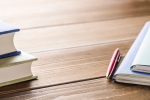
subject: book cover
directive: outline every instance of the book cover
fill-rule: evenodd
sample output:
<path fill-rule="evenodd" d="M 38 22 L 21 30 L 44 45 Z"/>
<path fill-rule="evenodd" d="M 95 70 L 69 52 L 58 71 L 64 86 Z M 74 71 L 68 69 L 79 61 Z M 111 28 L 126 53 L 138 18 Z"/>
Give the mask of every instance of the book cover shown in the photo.
<path fill-rule="evenodd" d="M 141 46 L 140 46 L 138 51 L 132 64 L 131 70 L 136 71 L 150 73 L 150 26 L 146 34 L 146 37 L 145 35 L 143 42 L 142 40 Z"/>
<path fill-rule="evenodd" d="M 32 55 L 25 52 L 21 51 L 21 54 L 16 56 L 8 57 L 9 58 L 0 59 L 0 68 L 7 67 L 19 64 L 33 61 L 37 60 L 37 58 Z"/>
<path fill-rule="evenodd" d="M 0 35 L 7 34 L 7 33 L 11 33 L 20 31 L 20 29 L 11 25 L 8 24 L 2 21 L 0 21 Z"/>
<path fill-rule="evenodd" d="M 21 51 L 16 51 L 12 52 L 0 55 L 0 59 L 9 57 L 14 56 L 21 54 Z"/>

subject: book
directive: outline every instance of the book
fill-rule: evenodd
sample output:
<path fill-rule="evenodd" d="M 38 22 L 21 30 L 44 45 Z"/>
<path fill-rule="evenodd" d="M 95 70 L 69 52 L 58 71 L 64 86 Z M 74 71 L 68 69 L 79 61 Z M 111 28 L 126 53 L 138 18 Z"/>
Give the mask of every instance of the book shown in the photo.
<path fill-rule="evenodd" d="M 150 22 L 147 22 L 144 26 L 143 28 L 134 42 L 128 52 L 120 65 L 115 73 L 114 72 L 113 79 L 117 82 L 129 83 L 133 84 L 148 85 L 150 85 L 150 74 L 148 73 L 143 73 L 135 71 L 132 71 L 133 66 L 138 65 L 140 62 L 143 65 L 148 64 L 149 66 L 149 63 L 144 63 L 148 61 L 140 61 L 139 59 L 145 60 L 149 60 L 148 58 L 150 57 L 143 58 L 143 56 L 144 56 L 148 53 L 150 53 L 150 51 L 146 51 L 148 52 L 143 54 L 145 55 L 141 56 L 142 50 L 145 49 L 145 41 L 148 42 L 150 41 L 144 40 L 148 38 L 147 35 L 149 36 L 150 32 Z M 144 45 L 144 48 L 143 47 Z"/>
<path fill-rule="evenodd" d="M 18 50 L 16 48 L 13 41 L 15 33 L 15 32 L 19 32 L 21 30 L 17 28 L 6 23 L 2 21 L 0 21 L 0 58 L 3 58 L 12 56 L 19 55 L 21 52 Z"/>
<path fill-rule="evenodd" d="M 141 44 L 141 46 L 140 46 L 138 51 L 132 64 L 131 69 L 132 71 L 136 71 L 141 72 L 150 73 L 150 26 Z"/>
<path fill-rule="evenodd" d="M 13 84 L 20 82 L 26 81 L 28 80 L 35 79 L 38 77 L 34 75 L 33 75 L 31 70 L 31 66 L 33 61 L 37 60 L 37 58 L 33 56 L 32 55 L 25 52 L 21 51 L 21 54 L 19 55 L 14 56 L 1 59 L 0 60 L 0 87 L 8 85 Z"/>

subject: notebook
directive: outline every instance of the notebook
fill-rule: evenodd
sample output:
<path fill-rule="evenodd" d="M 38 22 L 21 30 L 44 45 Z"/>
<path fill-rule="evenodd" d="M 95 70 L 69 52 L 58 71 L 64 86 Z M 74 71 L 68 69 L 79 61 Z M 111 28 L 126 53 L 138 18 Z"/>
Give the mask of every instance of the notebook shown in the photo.
<path fill-rule="evenodd" d="M 131 70 L 133 71 L 137 71 L 141 72 L 150 73 L 150 26 L 141 44 L 141 46 L 140 46 L 138 51 L 132 64 Z"/>
<path fill-rule="evenodd" d="M 150 42 L 150 41 L 146 39 L 150 39 L 150 38 L 148 38 L 150 35 L 150 22 L 147 22 L 144 26 L 143 28 L 134 42 L 126 55 L 124 59 L 113 76 L 113 79 L 118 82 L 129 83 L 133 84 L 150 85 L 150 74 L 148 73 L 142 73 L 142 70 L 135 70 L 136 69 L 140 68 L 136 66 L 141 65 L 143 66 L 139 67 L 142 69 L 144 65 L 145 66 L 146 64 L 148 68 L 150 64 L 150 60 L 148 55 L 149 55 L 150 51 L 149 51 L 145 50 L 145 48 L 149 48 L 147 49 L 149 50 L 150 48 L 146 46 L 144 46 L 148 44 L 145 44 Z M 139 72 L 136 71 L 141 71 Z"/>

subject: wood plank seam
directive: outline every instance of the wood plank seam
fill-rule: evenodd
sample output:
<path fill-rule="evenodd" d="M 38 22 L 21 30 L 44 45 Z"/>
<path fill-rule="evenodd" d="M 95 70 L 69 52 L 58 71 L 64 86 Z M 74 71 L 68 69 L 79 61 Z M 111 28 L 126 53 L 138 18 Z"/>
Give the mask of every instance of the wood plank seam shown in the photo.
<path fill-rule="evenodd" d="M 74 25 L 83 24 L 90 23 L 99 22 L 113 20 L 124 19 L 129 18 L 133 18 L 145 16 L 149 16 L 150 14 L 150 13 L 143 13 L 145 14 L 140 15 L 142 14 L 131 15 L 125 16 L 113 17 L 109 18 L 97 19 L 86 21 L 81 22 L 83 21 L 80 22 L 70 23 L 61 24 L 53 25 L 42 26 L 36 27 L 25 28 L 21 28 L 21 30 L 29 30 L 42 28 L 46 28 L 50 27 L 48 28 L 54 27 L 58 27 L 70 25 Z"/>
<path fill-rule="evenodd" d="M 82 82 L 92 80 L 94 80 L 104 78 L 107 76 L 99 76 L 101 77 L 96 77 L 84 79 L 78 80 L 67 82 L 56 84 L 51 85 L 47 85 L 35 87 L 28 89 L 28 88 L 13 90 L 1 93 L 0 94 L 1 95 L 5 95 L 15 93 L 27 91 L 41 89 L 51 87 L 63 85 L 68 84 Z"/>
<path fill-rule="evenodd" d="M 44 52 L 55 51 L 63 50 L 67 50 L 71 49 L 84 47 L 95 46 L 100 45 L 111 44 L 121 42 L 128 41 L 135 40 L 136 36 L 135 38 L 131 38 L 122 40 L 112 41 L 100 43 L 93 44 L 80 46 L 71 47 L 59 49 L 50 50 L 46 50 L 35 52 L 30 52 L 31 54 Z"/>

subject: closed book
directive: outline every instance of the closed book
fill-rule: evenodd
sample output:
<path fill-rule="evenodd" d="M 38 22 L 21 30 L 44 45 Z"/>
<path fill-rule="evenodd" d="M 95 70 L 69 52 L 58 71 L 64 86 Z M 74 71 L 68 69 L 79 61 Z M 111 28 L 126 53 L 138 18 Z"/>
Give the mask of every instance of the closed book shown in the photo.
<path fill-rule="evenodd" d="M 135 84 L 146 85 L 150 85 L 150 74 L 148 73 L 144 73 L 140 71 L 141 72 L 133 71 L 132 67 L 133 68 L 135 66 L 140 65 L 138 64 L 142 65 L 141 68 L 141 70 L 143 66 L 147 65 L 149 69 L 149 65 L 150 63 L 146 60 L 149 60 L 150 61 L 149 57 L 144 58 L 146 57 L 144 56 L 149 56 L 150 51 L 146 51 L 145 48 L 148 48 L 144 46 L 150 42 L 144 39 L 147 39 L 149 37 L 150 31 L 150 22 L 147 22 L 144 26 L 143 28 L 134 42 L 128 52 L 120 65 L 115 73 L 114 72 L 113 79 L 118 82 L 119 82 Z M 146 44 L 145 43 L 146 41 Z M 144 54 L 141 54 L 142 53 Z M 142 60 L 139 60 L 140 59 Z"/>
<path fill-rule="evenodd" d="M 13 41 L 15 33 L 16 32 L 20 31 L 20 29 L 11 25 L 8 24 L 2 21 L 0 21 L 0 58 L 4 58 L 16 55 L 19 55 L 21 52 L 17 50 L 14 44 L 14 39 Z"/>
<path fill-rule="evenodd" d="M 19 55 L 14 56 L 1 59 L 0 60 L 0 87 L 8 85 L 13 84 L 20 82 L 26 81 L 28 80 L 35 79 L 38 77 L 34 75 L 33 75 L 31 70 L 31 66 L 33 61 L 37 60 L 37 58 L 32 55 L 25 52 L 21 51 L 22 53 Z"/>
<path fill-rule="evenodd" d="M 132 64 L 131 69 L 132 71 L 136 71 L 141 72 L 150 73 L 150 26 L 142 42 L 140 48 L 139 46 L 139 50 L 138 50 L 134 60 Z"/>

